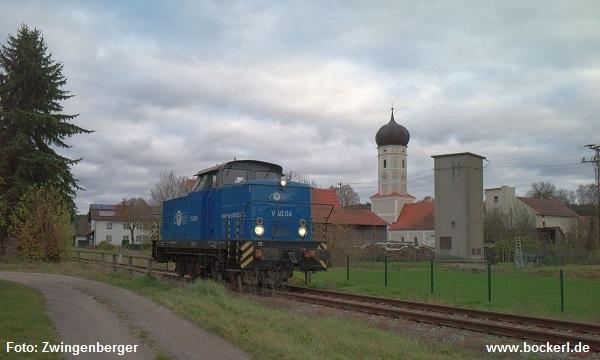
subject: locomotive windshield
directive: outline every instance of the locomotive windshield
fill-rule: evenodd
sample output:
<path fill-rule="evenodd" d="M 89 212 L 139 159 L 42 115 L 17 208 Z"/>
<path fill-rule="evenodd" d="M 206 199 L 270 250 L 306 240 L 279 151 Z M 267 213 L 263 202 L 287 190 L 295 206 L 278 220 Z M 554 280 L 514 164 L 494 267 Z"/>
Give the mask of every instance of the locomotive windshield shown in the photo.
<path fill-rule="evenodd" d="M 258 180 L 278 180 L 280 179 L 280 175 L 276 172 L 270 171 L 258 171 L 258 169 L 255 173 L 255 179 Z"/>

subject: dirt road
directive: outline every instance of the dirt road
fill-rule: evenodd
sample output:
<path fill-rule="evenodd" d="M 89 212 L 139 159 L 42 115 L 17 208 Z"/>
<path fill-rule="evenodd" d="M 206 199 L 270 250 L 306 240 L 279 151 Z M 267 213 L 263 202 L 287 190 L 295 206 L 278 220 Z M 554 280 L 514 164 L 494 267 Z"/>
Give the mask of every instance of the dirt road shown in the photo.
<path fill-rule="evenodd" d="M 0 279 L 16 282 L 37 289 L 45 296 L 49 313 L 55 324 L 60 340 L 67 344 L 125 344 L 138 345 L 137 352 L 119 356 L 115 354 L 81 354 L 76 357 L 67 354 L 67 358 L 88 359 L 154 359 L 157 354 L 163 354 L 174 359 L 248 359 L 247 355 L 218 336 L 209 333 L 177 315 L 145 298 L 123 289 L 92 281 L 66 276 L 36 273 L 0 272 Z"/>

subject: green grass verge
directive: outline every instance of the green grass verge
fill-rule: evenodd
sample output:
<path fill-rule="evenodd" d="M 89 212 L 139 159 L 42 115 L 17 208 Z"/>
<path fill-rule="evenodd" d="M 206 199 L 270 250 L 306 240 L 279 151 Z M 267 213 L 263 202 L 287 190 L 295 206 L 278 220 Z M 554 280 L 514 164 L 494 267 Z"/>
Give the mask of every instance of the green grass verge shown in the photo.
<path fill-rule="evenodd" d="M 563 299 L 564 313 L 561 312 L 560 268 L 550 267 L 516 270 L 511 266 L 496 265 L 492 267 L 491 278 L 491 303 L 488 297 L 488 274 L 484 267 L 479 270 L 461 270 L 454 266 L 434 264 L 433 294 L 431 290 L 431 272 L 429 263 L 388 263 L 388 284 L 385 288 L 384 263 L 379 263 L 358 263 L 350 269 L 350 280 L 347 280 L 347 267 L 330 268 L 327 272 L 320 272 L 313 275 L 309 286 L 314 287 L 377 296 L 433 302 L 511 312 L 558 317 L 600 322 L 600 268 L 596 266 L 585 267 L 581 266 L 564 268 Z M 294 281 L 299 284 L 304 284 L 304 274 L 296 272 Z"/>
<path fill-rule="evenodd" d="M 7 341 L 11 341 L 16 344 L 20 344 L 24 343 L 33 345 L 37 345 L 40 352 L 42 348 L 42 341 L 55 342 L 56 338 L 52 323 L 46 311 L 45 300 L 43 296 L 35 290 L 15 283 L 0 280 L 0 358 L 5 359 L 58 359 L 61 357 L 57 354 L 39 353 L 7 353 Z"/>
<path fill-rule="evenodd" d="M 121 272 L 115 273 L 95 265 L 80 265 L 72 264 L 17 265 L 7 266 L 14 270 L 26 270 L 58 273 L 89 278 L 125 288 L 147 297 L 205 328 L 222 336 L 257 359 L 450 359 L 481 358 L 481 353 L 455 349 L 451 346 L 428 341 L 419 340 L 376 328 L 363 321 L 332 315 L 308 315 L 296 311 L 269 306 L 255 298 L 230 294 L 221 284 L 205 281 L 188 284 L 146 276 L 136 277 Z"/>

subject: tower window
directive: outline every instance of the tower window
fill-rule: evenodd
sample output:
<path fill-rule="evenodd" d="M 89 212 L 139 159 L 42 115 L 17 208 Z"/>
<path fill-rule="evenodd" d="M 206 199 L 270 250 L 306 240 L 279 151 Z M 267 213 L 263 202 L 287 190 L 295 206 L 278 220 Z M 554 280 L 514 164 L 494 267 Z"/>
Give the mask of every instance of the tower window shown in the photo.
<path fill-rule="evenodd" d="M 405 161 L 403 158 L 402 163 L 402 168 L 405 168 Z"/>
<path fill-rule="evenodd" d="M 386 168 L 387 166 L 387 161 L 385 158 L 383 161 L 383 168 Z"/>

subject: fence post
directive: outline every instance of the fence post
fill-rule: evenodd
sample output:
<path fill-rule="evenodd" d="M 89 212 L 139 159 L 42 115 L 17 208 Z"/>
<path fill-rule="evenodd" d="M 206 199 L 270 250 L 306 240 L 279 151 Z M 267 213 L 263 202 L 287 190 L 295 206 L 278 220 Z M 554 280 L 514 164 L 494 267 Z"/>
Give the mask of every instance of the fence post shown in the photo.
<path fill-rule="evenodd" d="M 149 258 L 147 260 L 147 273 L 150 274 L 151 274 L 152 270 L 152 260 L 153 259 Z"/>
<path fill-rule="evenodd" d="M 81 260 L 80 254 L 80 250 L 77 250 L 77 261 L 80 262 Z"/>
<path fill-rule="evenodd" d="M 117 255 L 115 254 L 112 255 L 113 270 L 117 271 L 117 265 L 116 267 L 117 261 Z"/>
<path fill-rule="evenodd" d="M 347 256 L 347 281 L 349 281 L 350 267 L 350 258 L 348 254 Z"/>
<path fill-rule="evenodd" d="M 431 292 L 433 295 L 433 259 L 431 259 L 431 265 L 430 267 L 431 269 L 429 273 L 430 273 L 429 283 L 431 286 Z"/>
<path fill-rule="evenodd" d="M 487 266 L 487 278 L 488 292 L 488 302 L 490 302 L 492 301 L 492 297 L 491 276 L 491 264 L 488 259 Z"/>
<path fill-rule="evenodd" d="M 130 274 L 133 273 L 133 260 L 132 256 L 129 256 L 128 258 L 128 262 L 129 272 Z"/>
<path fill-rule="evenodd" d="M 386 255 L 384 258 L 384 287 L 387 287 L 388 283 L 388 260 Z"/>
<path fill-rule="evenodd" d="M 560 299 L 561 313 L 564 313 L 564 274 L 563 269 L 560 269 Z"/>

